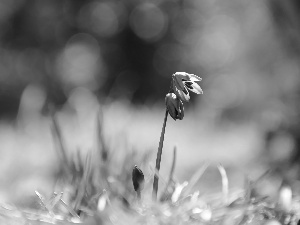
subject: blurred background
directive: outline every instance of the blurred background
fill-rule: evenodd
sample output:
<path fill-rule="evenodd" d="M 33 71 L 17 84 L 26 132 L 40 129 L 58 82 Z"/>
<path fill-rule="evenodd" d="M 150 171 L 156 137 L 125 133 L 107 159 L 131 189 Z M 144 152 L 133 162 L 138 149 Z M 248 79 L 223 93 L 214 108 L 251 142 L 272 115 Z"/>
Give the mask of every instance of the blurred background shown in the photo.
<path fill-rule="evenodd" d="M 40 189 L 47 193 L 52 192 L 59 161 L 51 129 L 53 114 L 57 119 L 66 148 L 70 152 L 79 150 L 85 152 L 95 150 L 97 135 L 97 122 L 100 114 L 102 119 L 102 131 L 107 147 L 122 156 L 131 151 L 143 152 L 151 151 L 150 164 L 154 165 L 164 114 L 164 98 L 169 88 L 172 73 L 183 71 L 203 77 L 200 84 L 205 94 L 198 96 L 191 94 L 191 102 L 185 105 L 185 119 L 174 122 L 169 116 L 165 138 L 161 169 L 162 176 L 167 176 L 172 160 L 173 147 L 177 146 L 178 157 L 175 174 L 181 182 L 187 179 L 206 161 L 223 164 L 228 171 L 230 187 L 242 185 L 245 175 L 257 176 L 270 167 L 280 171 L 292 171 L 289 176 L 297 179 L 300 154 L 297 150 L 300 143 L 299 110 L 300 70 L 299 65 L 300 43 L 299 2 L 295 0 L 284 1 L 276 0 L 199 0 L 195 1 L 181 0 L 123 0 L 0 0 L 0 187 L 0 202 L 22 202 L 25 196 L 34 194 L 34 190 Z M 210 179 L 217 176 L 217 169 L 206 175 L 207 182 L 220 191 L 220 179 Z M 141 165 L 148 175 L 148 165 Z"/>

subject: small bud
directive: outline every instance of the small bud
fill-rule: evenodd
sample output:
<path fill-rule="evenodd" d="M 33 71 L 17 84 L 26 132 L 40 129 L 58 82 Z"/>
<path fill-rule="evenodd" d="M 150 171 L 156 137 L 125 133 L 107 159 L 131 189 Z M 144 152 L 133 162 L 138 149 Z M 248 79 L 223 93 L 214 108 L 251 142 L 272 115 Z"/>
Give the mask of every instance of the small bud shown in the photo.
<path fill-rule="evenodd" d="M 174 93 L 168 93 L 166 96 L 165 101 L 167 109 L 171 117 L 175 120 L 177 119 L 182 120 L 184 116 L 184 111 L 183 102 L 178 98 L 177 97 Z"/>
<path fill-rule="evenodd" d="M 141 169 L 140 169 L 135 165 L 132 172 L 132 178 L 134 189 L 137 192 L 141 192 L 143 190 L 144 186 L 144 175 Z"/>

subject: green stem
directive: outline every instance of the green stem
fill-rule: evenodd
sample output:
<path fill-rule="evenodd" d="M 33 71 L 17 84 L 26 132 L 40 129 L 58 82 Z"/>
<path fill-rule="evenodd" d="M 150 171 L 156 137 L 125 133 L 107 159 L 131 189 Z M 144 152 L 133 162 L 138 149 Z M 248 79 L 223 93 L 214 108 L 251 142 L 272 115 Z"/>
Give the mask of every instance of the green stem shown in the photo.
<path fill-rule="evenodd" d="M 158 150 L 157 154 L 156 163 L 156 170 L 158 171 L 160 170 L 160 166 L 162 153 L 164 138 L 165 131 L 166 125 L 168 114 L 168 110 L 166 110 L 163 124 L 160 138 Z M 154 175 L 153 190 L 152 197 L 155 202 L 157 198 L 158 186 L 158 179 L 159 179 L 157 175 Z"/>

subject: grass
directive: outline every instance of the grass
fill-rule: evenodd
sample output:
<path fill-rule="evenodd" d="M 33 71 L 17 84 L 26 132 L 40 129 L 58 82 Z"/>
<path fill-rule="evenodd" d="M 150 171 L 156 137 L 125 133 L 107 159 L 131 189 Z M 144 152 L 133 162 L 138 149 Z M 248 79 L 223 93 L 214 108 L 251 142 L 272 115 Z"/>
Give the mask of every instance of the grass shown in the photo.
<path fill-rule="evenodd" d="M 175 179 L 177 155 L 178 149 L 174 147 L 172 163 L 168 177 L 163 177 L 156 169 L 149 167 L 150 152 L 140 154 L 136 151 L 131 151 L 119 160 L 117 168 L 114 156 L 114 152 L 107 147 L 106 142 L 102 134 L 102 121 L 99 115 L 98 138 L 98 146 L 97 151 L 91 151 L 84 156 L 79 151 L 70 156 L 67 152 L 63 137 L 63 133 L 57 120 L 53 118 L 53 136 L 55 140 L 60 161 L 60 171 L 57 181 L 56 188 L 63 192 L 45 194 L 36 190 L 36 199 L 39 203 L 38 207 L 25 209 L 10 205 L 1 204 L 0 211 L 1 224 L 73 224 L 77 223 L 92 224 L 236 224 L 240 225 L 247 224 L 261 224 L 278 221 L 282 224 L 297 224 L 300 217 L 300 197 L 288 195 L 287 186 L 279 190 L 280 199 L 276 200 L 257 194 L 256 188 L 272 173 L 266 173 L 254 180 L 246 180 L 244 189 L 240 191 L 230 191 L 226 169 L 221 165 L 214 165 L 206 162 L 198 168 L 188 181 L 179 182 Z M 195 187 L 209 168 L 219 170 L 222 187 L 220 192 L 210 194 L 200 193 Z M 145 177 L 145 187 L 141 193 L 141 198 L 139 202 L 131 180 L 131 171 L 136 161 L 144 169 Z M 152 184 L 154 173 L 160 178 L 160 191 L 158 195 L 159 201 L 152 201 Z"/>
<path fill-rule="evenodd" d="M 94 169 L 87 173 L 85 169 L 89 165 L 80 165 L 79 170 L 72 174 L 68 175 L 70 179 L 61 183 L 72 188 L 69 193 L 54 193 L 48 198 L 36 191 L 37 197 L 40 202 L 40 209 L 25 210 L 3 204 L 0 209 L 0 215 L 5 224 L 45 224 L 49 223 L 60 224 L 69 224 L 81 222 L 85 224 L 201 224 L 261 224 L 269 220 L 274 220 L 281 221 L 282 224 L 296 224 L 299 219 L 299 199 L 294 198 L 291 202 L 290 209 L 281 208 L 279 203 L 270 201 L 267 196 L 259 196 L 255 194 L 255 188 L 256 184 L 261 178 L 254 181 L 249 181 L 243 192 L 228 192 L 227 180 L 225 170 L 222 166 L 218 166 L 219 170 L 222 175 L 222 192 L 209 195 L 202 195 L 198 191 L 192 192 L 193 186 L 201 177 L 205 172 L 209 164 L 204 164 L 192 177 L 188 182 L 178 183 L 170 176 L 161 196 L 160 201 L 154 203 L 151 198 L 151 182 L 147 181 L 147 177 L 151 177 L 154 175 L 149 173 L 146 177 L 145 189 L 142 193 L 142 201 L 138 202 L 131 183 L 131 179 L 124 179 L 131 175 L 108 170 L 106 176 L 95 173 Z M 124 159 L 123 165 L 130 164 L 131 158 L 137 155 L 133 153 L 131 156 Z M 94 186 L 95 180 L 103 184 L 98 186 Z M 89 159 L 84 162 L 89 164 Z M 113 165 L 107 165 L 108 169 Z M 101 189 L 104 187 L 108 189 Z"/>

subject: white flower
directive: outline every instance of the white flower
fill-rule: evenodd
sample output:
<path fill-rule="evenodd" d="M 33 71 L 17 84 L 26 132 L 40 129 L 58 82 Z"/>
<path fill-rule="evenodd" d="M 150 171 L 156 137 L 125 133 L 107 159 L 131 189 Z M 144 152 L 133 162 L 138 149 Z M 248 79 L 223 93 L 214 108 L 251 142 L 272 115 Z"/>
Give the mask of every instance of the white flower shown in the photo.
<path fill-rule="evenodd" d="M 188 102 L 190 98 L 188 90 L 189 90 L 197 94 L 203 94 L 203 92 L 200 86 L 195 82 L 203 80 L 201 78 L 193 74 L 191 74 L 184 72 L 176 72 L 176 73 L 172 75 L 172 86 L 173 90 L 176 95 L 180 100 Z"/>

